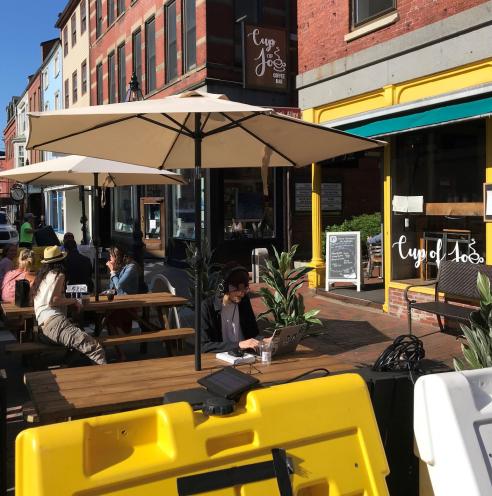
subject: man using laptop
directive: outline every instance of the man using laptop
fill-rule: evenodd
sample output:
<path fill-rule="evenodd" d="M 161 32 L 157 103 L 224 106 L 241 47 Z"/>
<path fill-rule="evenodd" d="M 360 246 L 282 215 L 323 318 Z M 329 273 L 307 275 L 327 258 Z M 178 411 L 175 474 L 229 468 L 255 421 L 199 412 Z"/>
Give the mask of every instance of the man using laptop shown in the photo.
<path fill-rule="evenodd" d="M 259 343 L 259 332 L 248 294 L 249 290 L 249 274 L 247 269 L 234 262 L 230 262 L 222 270 L 222 279 L 219 284 L 217 294 L 204 300 L 202 306 L 201 326 L 202 330 L 202 352 L 220 352 L 236 350 L 258 349 Z"/>

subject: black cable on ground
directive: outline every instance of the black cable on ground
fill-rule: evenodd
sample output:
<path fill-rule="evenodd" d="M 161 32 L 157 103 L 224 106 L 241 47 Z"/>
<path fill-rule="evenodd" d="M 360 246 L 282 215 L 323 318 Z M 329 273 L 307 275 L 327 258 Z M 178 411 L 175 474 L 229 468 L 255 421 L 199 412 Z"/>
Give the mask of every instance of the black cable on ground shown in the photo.
<path fill-rule="evenodd" d="M 401 335 L 396 338 L 391 345 L 386 348 L 378 358 L 371 369 L 377 371 L 405 371 L 410 372 L 419 370 L 420 361 L 425 357 L 425 352 L 423 343 L 420 339 L 413 335 Z"/>

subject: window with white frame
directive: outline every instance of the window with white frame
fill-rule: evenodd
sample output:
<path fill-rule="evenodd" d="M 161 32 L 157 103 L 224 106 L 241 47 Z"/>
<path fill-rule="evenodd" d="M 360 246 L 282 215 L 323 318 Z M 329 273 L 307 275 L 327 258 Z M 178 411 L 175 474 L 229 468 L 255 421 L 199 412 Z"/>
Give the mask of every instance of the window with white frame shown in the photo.
<path fill-rule="evenodd" d="M 58 110 L 61 108 L 60 105 L 60 92 L 58 91 L 56 91 L 54 95 L 54 110 Z"/>
<path fill-rule="evenodd" d="M 76 14 L 75 11 L 71 18 L 71 46 L 74 47 L 76 43 L 77 39 L 76 19 Z"/>
<path fill-rule="evenodd" d="M 132 194 L 132 186 L 125 186 L 123 187 L 119 187 L 113 188 L 114 222 L 114 230 L 118 232 L 123 232 L 130 233 L 133 229 L 133 224 L 136 217 L 134 209 L 134 204 Z"/>
<path fill-rule="evenodd" d="M 48 203 L 49 219 L 49 223 L 57 233 L 64 233 L 64 196 L 62 191 L 50 191 L 48 194 Z"/>
<path fill-rule="evenodd" d="M 375 19 L 395 9 L 396 7 L 396 0 L 352 0 L 352 24 L 354 28 L 364 23 Z"/>
<path fill-rule="evenodd" d="M 46 101 L 44 104 L 44 111 L 48 111 L 50 110 L 50 106 L 49 101 Z"/>
<path fill-rule="evenodd" d="M 82 0 L 81 4 L 80 5 L 80 27 L 81 35 L 86 31 L 87 25 L 87 17 L 86 0 Z"/>
<path fill-rule="evenodd" d="M 24 145 L 21 144 L 17 146 L 17 162 L 16 167 L 23 167 L 25 164 L 25 150 Z"/>
<path fill-rule="evenodd" d="M 60 70 L 59 56 L 57 52 L 54 57 L 54 74 L 56 78 L 59 74 Z"/>
<path fill-rule="evenodd" d="M 44 70 L 42 74 L 43 82 L 43 88 L 46 90 L 49 86 L 49 73 L 47 69 L 45 70 Z"/>

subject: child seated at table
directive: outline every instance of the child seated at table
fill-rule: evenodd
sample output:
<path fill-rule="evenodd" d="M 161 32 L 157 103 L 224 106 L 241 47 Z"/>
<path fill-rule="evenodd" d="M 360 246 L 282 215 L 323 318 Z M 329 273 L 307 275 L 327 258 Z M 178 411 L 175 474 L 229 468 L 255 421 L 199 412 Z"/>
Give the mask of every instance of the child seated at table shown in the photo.
<path fill-rule="evenodd" d="M 3 302 L 13 303 L 15 300 L 15 288 L 17 280 L 26 279 L 31 287 L 35 279 L 35 274 L 32 270 L 34 262 L 34 251 L 27 249 L 21 249 L 18 259 L 18 268 L 7 272 L 4 277 L 1 290 L 1 297 Z"/>
<path fill-rule="evenodd" d="M 106 364 L 106 358 L 104 350 L 97 340 L 69 320 L 66 316 L 66 307 L 75 306 L 79 311 L 80 305 L 77 299 L 70 299 L 65 297 L 65 285 L 66 281 L 64 260 L 66 256 L 57 245 L 44 249 L 44 258 L 41 263 L 43 264 L 37 275 L 32 288 L 35 314 L 40 330 L 40 335 L 44 340 L 65 346 L 80 352 L 97 364 Z"/>

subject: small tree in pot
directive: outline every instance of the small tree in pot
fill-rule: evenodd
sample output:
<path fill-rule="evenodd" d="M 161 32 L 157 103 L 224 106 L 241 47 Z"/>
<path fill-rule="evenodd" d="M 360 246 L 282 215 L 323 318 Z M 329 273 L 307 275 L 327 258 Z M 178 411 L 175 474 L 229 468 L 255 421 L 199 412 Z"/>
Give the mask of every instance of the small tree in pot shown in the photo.
<path fill-rule="evenodd" d="M 297 293 L 304 282 L 304 276 L 313 269 L 309 267 L 293 268 L 293 258 L 299 245 L 294 245 L 289 252 L 283 252 L 279 254 L 273 247 L 275 259 L 266 261 L 265 266 L 260 269 L 260 279 L 268 286 L 260 288 L 259 292 L 266 309 L 258 315 L 258 320 L 268 321 L 268 329 L 273 330 L 280 327 L 302 325 L 307 327 L 312 324 L 322 324 L 316 316 L 320 310 L 313 309 L 306 312 L 302 295 Z"/>

